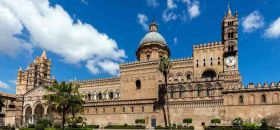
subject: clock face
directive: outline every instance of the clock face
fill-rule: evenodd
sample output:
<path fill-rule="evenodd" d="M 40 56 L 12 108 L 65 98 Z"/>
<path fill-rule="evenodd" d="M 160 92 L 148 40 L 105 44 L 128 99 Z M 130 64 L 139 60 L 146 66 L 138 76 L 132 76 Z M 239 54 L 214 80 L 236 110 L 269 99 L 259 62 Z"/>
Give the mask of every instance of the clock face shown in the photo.
<path fill-rule="evenodd" d="M 234 56 L 230 56 L 226 58 L 225 61 L 225 62 L 227 66 L 232 66 L 236 64 L 237 62 L 237 61 Z"/>

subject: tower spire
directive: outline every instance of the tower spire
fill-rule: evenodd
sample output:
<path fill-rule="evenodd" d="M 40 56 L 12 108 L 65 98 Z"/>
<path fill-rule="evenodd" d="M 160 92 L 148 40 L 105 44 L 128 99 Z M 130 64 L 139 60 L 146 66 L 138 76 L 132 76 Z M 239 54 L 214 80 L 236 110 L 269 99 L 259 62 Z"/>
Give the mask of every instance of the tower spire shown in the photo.
<path fill-rule="evenodd" d="M 232 16 L 232 12 L 231 11 L 229 3 L 228 5 L 228 11 L 227 15 L 230 16 Z"/>
<path fill-rule="evenodd" d="M 46 50 L 44 49 L 41 55 L 42 60 L 43 59 L 47 59 Z"/>

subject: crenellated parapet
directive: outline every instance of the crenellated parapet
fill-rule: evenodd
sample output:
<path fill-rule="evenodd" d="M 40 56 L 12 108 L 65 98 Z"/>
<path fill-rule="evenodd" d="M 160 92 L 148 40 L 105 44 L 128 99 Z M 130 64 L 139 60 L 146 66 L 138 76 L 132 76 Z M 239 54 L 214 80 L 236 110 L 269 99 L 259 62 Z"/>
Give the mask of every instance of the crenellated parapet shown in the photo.
<path fill-rule="evenodd" d="M 70 81 L 71 83 L 75 83 L 81 85 L 81 87 L 88 85 L 100 84 L 109 83 L 119 83 L 120 79 L 120 77 L 113 77 L 109 78 L 102 78 L 91 80 L 84 80 L 74 81 Z"/>
<path fill-rule="evenodd" d="M 279 90 L 280 88 L 280 80 L 278 83 L 272 82 L 270 84 L 265 82 L 266 83 L 261 84 L 263 83 L 258 83 L 255 85 L 254 83 L 250 83 L 246 86 L 243 85 L 242 87 L 238 88 L 231 88 L 223 91 L 226 92 L 237 92 L 252 91 L 270 91 Z"/>
<path fill-rule="evenodd" d="M 213 48 L 220 46 L 222 46 L 223 45 L 221 41 L 218 41 L 214 42 L 210 42 L 202 44 L 194 45 L 193 44 L 193 49 L 200 49 Z"/>

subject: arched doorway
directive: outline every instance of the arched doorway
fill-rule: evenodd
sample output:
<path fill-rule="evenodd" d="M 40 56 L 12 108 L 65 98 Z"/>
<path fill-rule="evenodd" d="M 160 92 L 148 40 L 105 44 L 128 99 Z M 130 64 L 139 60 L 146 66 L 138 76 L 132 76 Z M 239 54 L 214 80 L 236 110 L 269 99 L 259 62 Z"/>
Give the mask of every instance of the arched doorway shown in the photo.
<path fill-rule="evenodd" d="M 44 108 L 42 104 L 40 103 L 36 105 L 34 109 L 34 123 L 35 123 L 43 118 L 44 114 Z"/>
<path fill-rule="evenodd" d="M 25 113 L 25 118 L 24 116 L 25 120 L 24 119 L 25 123 L 26 124 L 32 124 L 33 123 L 32 120 L 32 108 L 29 106 L 27 106 L 24 113 Z"/>

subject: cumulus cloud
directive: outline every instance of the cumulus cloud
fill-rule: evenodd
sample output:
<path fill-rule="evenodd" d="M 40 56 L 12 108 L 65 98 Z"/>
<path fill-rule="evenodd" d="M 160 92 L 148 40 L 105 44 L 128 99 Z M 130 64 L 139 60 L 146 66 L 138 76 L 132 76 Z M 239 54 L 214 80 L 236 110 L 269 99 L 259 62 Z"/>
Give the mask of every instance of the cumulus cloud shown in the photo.
<path fill-rule="evenodd" d="M 166 9 L 163 10 L 162 17 L 165 22 L 166 22 L 179 19 L 180 20 L 185 21 L 189 19 L 190 20 L 194 18 L 199 16 L 200 14 L 200 8 L 199 1 L 195 0 L 167 0 L 167 4 Z M 183 8 L 183 10 L 178 6 L 181 5 L 185 6 L 185 8 Z"/>
<path fill-rule="evenodd" d="M 188 0 L 183 0 L 183 3 L 184 1 L 187 5 L 187 10 L 189 14 L 190 19 L 194 18 L 200 15 L 200 11 L 199 7 L 200 9 L 199 2 L 200 1 L 192 0 L 194 1 Z"/>
<path fill-rule="evenodd" d="M 138 21 L 138 22 L 143 28 L 143 29 L 147 31 L 148 29 L 148 25 L 147 20 L 148 22 L 148 18 L 145 14 L 141 14 L 141 13 L 137 15 Z"/>
<path fill-rule="evenodd" d="M 245 32 L 252 32 L 257 29 L 262 28 L 264 25 L 264 19 L 262 15 L 261 15 L 259 11 L 255 11 L 249 14 L 249 15 L 242 18 L 242 24 L 244 33 Z"/>
<path fill-rule="evenodd" d="M 159 2 L 156 0 L 146 0 L 148 6 L 154 7 L 154 8 L 159 6 Z"/>
<path fill-rule="evenodd" d="M 0 17 L 0 26 L 7 27 L 0 30 L 1 34 L 6 34 L 6 42 L 0 42 L 0 48 L 3 49 L 6 44 L 11 44 L 14 54 L 21 45 L 19 41 L 22 40 L 14 35 L 21 35 L 24 33 L 23 28 L 31 35 L 27 41 L 30 41 L 29 46 L 35 47 L 44 48 L 62 57 L 65 62 L 73 64 L 86 63 L 86 67 L 89 68 L 90 72 L 98 72 L 102 70 L 110 73 L 97 63 L 101 61 L 106 60 L 116 63 L 123 60 L 126 56 L 124 50 L 118 48 L 116 41 L 104 33 L 100 32 L 91 25 L 83 22 L 78 19 L 76 21 L 58 4 L 51 6 L 48 0 L 20 0 L 16 2 L 8 0 L 4 0 L 0 2 L 0 12 L 4 11 L 6 13 L 1 13 L 0 15 L 5 15 L 5 17 Z M 91 71 L 93 70 L 89 64 L 93 64 L 94 62 L 95 71 Z M 2 20 L 5 18 L 6 21 Z M 12 44 L 17 44 L 13 46 Z"/>
<path fill-rule="evenodd" d="M 5 89 L 12 90 L 12 87 L 10 86 L 6 83 L 0 80 L 0 88 Z"/>
<path fill-rule="evenodd" d="M 269 25 L 268 29 L 266 29 L 265 34 L 266 37 L 271 38 L 276 38 L 280 37 L 280 17 L 279 17 Z"/>
<path fill-rule="evenodd" d="M 20 39 L 15 36 L 20 35 L 23 29 L 24 28 L 20 22 L 12 13 L 10 9 L 4 6 L 0 3 L 0 33 L 1 31 L 0 40 L 0 53 L 6 54 L 11 56 L 15 56 L 16 52 L 17 52 L 21 49 L 20 48 L 29 50 L 30 46 L 28 45 Z"/>

